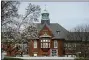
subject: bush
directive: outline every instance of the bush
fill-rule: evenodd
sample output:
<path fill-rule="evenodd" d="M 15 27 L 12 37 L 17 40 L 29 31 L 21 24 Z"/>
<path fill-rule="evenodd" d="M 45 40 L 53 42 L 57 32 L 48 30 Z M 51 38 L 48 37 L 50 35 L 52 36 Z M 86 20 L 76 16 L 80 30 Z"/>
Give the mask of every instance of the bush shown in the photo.
<path fill-rule="evenodd" d="M 89 58 L 80 57 L 76 57 L 78 58 L 75 58 L 75 60 L 89 60 Z"/>
<path fill-rule="evenodd" d="M 24 59 L 16 58 L 9 58 L 5 57 L 3 60 L 22 60 Z"/>

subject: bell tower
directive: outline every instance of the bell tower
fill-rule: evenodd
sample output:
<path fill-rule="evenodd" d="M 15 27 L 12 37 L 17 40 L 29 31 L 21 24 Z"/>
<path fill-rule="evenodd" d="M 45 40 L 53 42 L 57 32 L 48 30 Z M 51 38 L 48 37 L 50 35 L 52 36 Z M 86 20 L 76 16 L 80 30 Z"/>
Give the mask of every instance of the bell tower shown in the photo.
<path fill-rule="evenodd" d="M 50 24 L 49 14 L 47 10 L 46 11 L 46 7 L 45 10 L 42 12 L 41 17 L 42 15 L 41 20 L 41 24 L 48 23 L 46 24 Z"/>

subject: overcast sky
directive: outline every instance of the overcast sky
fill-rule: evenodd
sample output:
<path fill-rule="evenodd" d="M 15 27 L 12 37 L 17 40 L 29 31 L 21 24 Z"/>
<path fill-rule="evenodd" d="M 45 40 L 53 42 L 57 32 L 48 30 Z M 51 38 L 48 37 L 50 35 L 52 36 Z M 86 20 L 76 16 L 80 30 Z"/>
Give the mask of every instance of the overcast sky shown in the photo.
<path fill-rule="evenodd" d="M 19 12 L 20 14 L 24 14 L 25 12 L 26 6 L 27 8 L 28 3 L 37 4 L 35 5 L 40 5 L 41 9 L 42 12 L 45 8 L 45 4 L 46 5 L 46 9 L 47 9 L 50 15 L 50 17 L 49 15 L 51 23 L 58 23 L 66 29 L 69 30 L 77 26 L 77 25 L 84 24 L 89 24 L 89 2 L 21 2 L 21 4 L 19 8 Z M 41 21 L 41 19 L 38 20 Z"/>

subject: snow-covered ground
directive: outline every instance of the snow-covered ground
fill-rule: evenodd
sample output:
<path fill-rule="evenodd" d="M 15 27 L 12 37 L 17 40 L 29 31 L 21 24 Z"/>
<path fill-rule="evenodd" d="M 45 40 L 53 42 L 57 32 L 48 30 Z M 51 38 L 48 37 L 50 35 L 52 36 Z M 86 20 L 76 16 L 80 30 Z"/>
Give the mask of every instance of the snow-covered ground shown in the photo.
<path fill-rule="evenodd" d="M 26 60 L 37 60 L 35 59 L 40 60 L 45 60 L 49 59 L 54 60 L 71 60 L 69 59 L 74 60 L 76 58 L 72 57 L 56 57 L 58 56 L 52 57 L 46 57 L 48 56 L 40 57 L 31 57 L 28 55 L 23 55 L 23 57 L 17 57 L 19 56 L 15 57 L 8 57 L 11 58 L 18 58 Z M 2 59 L 7 56 L 4 55 L 6 55 L 5 51 L 3 54 L 2 52 Z"/>
<path fill-rule="evenodd" d="M 26 60 L 37 60 L 35 59 L 40 60 L 48 60 L 46 59 L 55 60 L 74 60 L 76 58 L 72 57 L 56 57 L 58 56 L 52 57 L 46 57 L 48 56 L 40 57 L 30 57 L 29 55 L 25 55 L 22 57 L 17 57 L 19 56 L 15 57 L 9 57 L 10 58 L 18 58 Z M 4 57 L 8 57 L 7 56 L 4 56 L 7 54 L 3 53 L 2 60 Z"/>
<path fill-rule="evenodd" d="M 20 58 L 26 60 L 37 60 L 35 59 L 40 60 L 50 59 L 53 60 L 71 60 L 69 59 L 74 60 L 76 58 L 72 57 L 56 57 L 58 56 L 52 57 L 46 57 L 48 56 L 40 57 L 31 57 L 28 55 L 23 55 L 23 57 L 17 57 L 19 56 L 15 57 L 8 57 L 11 58 Z M 7 56 L 5 56 L 6 54 L 6 53 L 2 53 L 2 59 Z"/>
<path fill-rule="evenodd" d="M 40 60 L 46 59 L 50 59 L 54 60 L 58 59 L 61 60 L 59 59 L 64 60 L 71 60 L 69 59 L 74 60 L 74 57 L 12 57 L 15 58 L 20 58 L 26 60 L 30 59 L 29 60 L 31 59 L 34 60 L 38 59 L 36 60 L 40 59 L 38 60 L 42 59 Z"/>

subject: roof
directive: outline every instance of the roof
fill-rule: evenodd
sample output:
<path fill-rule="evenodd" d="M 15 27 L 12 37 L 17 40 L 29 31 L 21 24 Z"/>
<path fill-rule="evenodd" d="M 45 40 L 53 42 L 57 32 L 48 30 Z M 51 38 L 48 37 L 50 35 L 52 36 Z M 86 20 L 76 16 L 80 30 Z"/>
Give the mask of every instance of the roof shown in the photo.
<path fill-rule="evenodd" d="M 55 36 L 51 39 L 65 39 L 67 41 L 81 41 L 81 37 L 83 41 L 87 39 L 89 42 L 89 32 L 70 32 L 68 31 L 59 24 L 57 23 L 52 23 L 48 24 L 45 22 L 44 24 L 40 23 L 36 23 L 37 25 L 37 29 L 39 33 L 40 31 L 45 25 L 46 23 L 46 25 L 50 30 L 51 32 L 52 30 L 52 34 Z M 30 38 L 31 39 L 39 39 L 39 36 L 38 36 L 34 38 Z M 42 37 L 46 36 L 44 35 L 42 36 L 40 37 Z M 51 37 L 47 35 L 45 35 L 48 37 Z M 59 31 L 59 34 L 56 32 Z M 28 39 L 29 39 L 29 38 L 28 38 Z"/>
<path fill-rule="evenodd" d="M 89 41 L 89 32 L 69 32 L 66 36 L 66 41 Z"/>
<path fill-rule="evenodd" d="M 47 24 L 46 23 L 44 24 L 38 23 L 37 22 L 37 26 L 38 32 L 43 28 L 45 24 L 48 26 L 46 27 L 50 27 L 48 28 L 53 32 L 51 33 L 55 36 L 52 38 L 56 39 L 59 39 L 64 38 L 65 40 L 65 35 L 69 32 L 67 30 L 57 23 L 53 23 Z M 56 32 L 59 31 L 59 34 Z"/>

